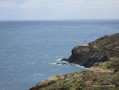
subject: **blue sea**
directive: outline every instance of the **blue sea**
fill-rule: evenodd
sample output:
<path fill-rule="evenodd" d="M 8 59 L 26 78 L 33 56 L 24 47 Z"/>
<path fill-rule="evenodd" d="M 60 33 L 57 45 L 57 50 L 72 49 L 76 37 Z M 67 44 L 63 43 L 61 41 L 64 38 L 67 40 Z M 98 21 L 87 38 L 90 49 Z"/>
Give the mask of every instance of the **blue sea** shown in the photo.
<path fill-rule="evenodd" d="M 65 74 L 73 72 L 79 72 L 86 69 L 78 65 L 56 65 L 56 64 L 60 59 L 65 57 L 68 58 L 71 54 L 71 50 L 76 46 L 80 45 L 86 41 L 89 42 L 93 41 L 102 36 L 114 34 L 119 32 L 119 20 L 81 20 L 77 21 L 0 21 L 0 90 L 27 90 L 36 84 L 50 77 L 60 74 Z"/>

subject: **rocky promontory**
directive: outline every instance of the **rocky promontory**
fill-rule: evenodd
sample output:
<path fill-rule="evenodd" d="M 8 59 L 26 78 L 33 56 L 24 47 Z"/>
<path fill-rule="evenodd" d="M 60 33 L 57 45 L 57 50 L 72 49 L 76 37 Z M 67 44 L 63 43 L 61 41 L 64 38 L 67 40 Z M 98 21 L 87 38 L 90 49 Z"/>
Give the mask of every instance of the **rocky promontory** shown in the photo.
<path fill-rule="evenodd" d="M 67 59 L 62 59 L 71 63 L 73 63 L 78 64 L 82 66 L 89 67 L 93 66 L 96 62 L 102 62 L 111 60 L 111 57 L 115 57 L 113 56 L 119 57 L 119 33 L 109 36 L 105 36 L 100 38 L 93 42 L 91 42 L 86 45 L 86 43 L 80 46 L 73 47 L 75 48 L 72 51 L 72 52 L 71 56 Z"/>
<path fill-rule="evenodd" d="M 29 89 L 30 90 L 119 90 L 119 33 L 118 33 L 110 36 L 105 36 L 98 39 L 93 42 L 79 46 L 74 47 L 74 48 L 70 57 L 67 59 L 65 58 L 61 60 L 66 61 L 67 61 L 71 63 L 75 63 L 86 67 L 91 67 L 81 72 L 76 72 L 62 75 L 58 75 L 47 79 L 41 82 Z"/>

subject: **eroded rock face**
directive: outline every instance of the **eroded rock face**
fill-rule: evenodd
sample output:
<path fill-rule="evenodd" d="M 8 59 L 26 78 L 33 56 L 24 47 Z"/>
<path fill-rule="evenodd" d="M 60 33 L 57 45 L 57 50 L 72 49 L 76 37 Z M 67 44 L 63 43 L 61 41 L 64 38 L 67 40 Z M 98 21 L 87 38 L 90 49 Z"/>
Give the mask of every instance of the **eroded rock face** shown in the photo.
<path fill-rule="evenodd" d="M 63 59 L 60 60 L 62 61 L 67 61 L 67 58 L 63 58 Z"/>
<path fill-rule="evenodd" d="M 72 55 L 67 59 L 68 62 L 78 64 L 82 66 L 89 67 L 93 66 L 96 62 L 101 62 L 109 60 L 108 56 L 106 54 L 103 50 L 100 50 L 90 46 L 79 46 L 75 47 L 72 51 Z"/>
<path fill-rule="evenodd" d="M 85 46 L 78 46 L 74 47 L 74 50 L 73 48 L 71 56 L 67 59 L 65 59 L 65 61 L 69 61 L 67 62 L 78 64 L 82 66 L 89 67 L 93 66 L 96 62 L 102 62 L 106 61 L 111 60 L 110 57 L 119 57 L 119 33 L 109 36 L 105 36 L 98 39 L 94 41 L 89 43 Z"/>

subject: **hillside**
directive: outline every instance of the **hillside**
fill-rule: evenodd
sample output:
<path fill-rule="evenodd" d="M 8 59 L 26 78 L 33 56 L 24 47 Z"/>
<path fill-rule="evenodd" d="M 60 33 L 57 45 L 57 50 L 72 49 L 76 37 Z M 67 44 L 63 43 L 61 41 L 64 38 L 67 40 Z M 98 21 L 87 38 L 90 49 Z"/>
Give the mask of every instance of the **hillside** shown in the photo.
<path fill-rule="evenodd" d="M 107 52 L 110 56 L 114 56 L 119 57 L 119 33 L 109 36 L 105 36 L 100 38 L 93 42 L 89 43 L 89 46 L 91 46 L 98 49 L 101 49 Z"/>
<path fill-rule="evenodd" d="M 119 59 L 114 57 L 112 61 L 109 61 L 101 63 L 97 63 L 92 67 L 86 70 L 81 72 L 71 73 L 64 75 L 58 75 L 45 80 L 42 82 L 38 84 L 30 89 L 28 90 L 119 90 Z"/>
<path fill-rule="evenodd" d="M 93 66 L 96 62 L 102 62 L 111 60 L 111 57 L 119 57 L 119 33 L 109 36 L 105 36 L 98 39 L 93 42 L 88 43 L 88 46 L 78 46 L 74 47 L 74 50 L 73 48 L 71 56 L 67 59 L 64 59 L 67 61 L 71 63 L 73 63 L 78 64 L 82 66 L 89 67 Z"/>
<path fill-rule="evenodd" d="M 119 33 L 109 36 L 105 36 L 98 39 L 93 42 L 88 43 L 88 45 L 86 46 L 78 46 L 73 48 L 71 56 L 67 59 L 62 59 L 71 63 L 75 63 L 89 68 L 81 72 L 79 72 L 71 73 L 63 75 L 58 75 L 45 80 L 42 82 L 41 82 L 30 89 L 28 90 L 119 90 Z"/>

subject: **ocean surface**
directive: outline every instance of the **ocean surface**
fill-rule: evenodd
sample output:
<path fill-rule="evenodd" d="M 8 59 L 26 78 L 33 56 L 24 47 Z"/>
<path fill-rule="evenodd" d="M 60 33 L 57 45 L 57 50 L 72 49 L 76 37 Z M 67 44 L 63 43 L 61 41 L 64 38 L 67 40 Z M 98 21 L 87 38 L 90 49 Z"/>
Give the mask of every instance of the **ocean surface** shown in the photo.
<path fill-rule="evenodd" d="M 36 84 L 45 79 L 54 76 L 58 74 L 64 74 L 74 72 L 79 72 L 86 69 L 78 65 L 56 65 L 56 64 L 60 59 L 65 57 L 67 58 L 71 55 L 71 51 L 75 46 L 80 45 L 86 41 L 89 42 L 93 41 L 102 36 L 114 34 L 119 32 L 119 20 L 82 20 L 78 21 L 0 21 L 0 90 L 27 90 Z"/>

